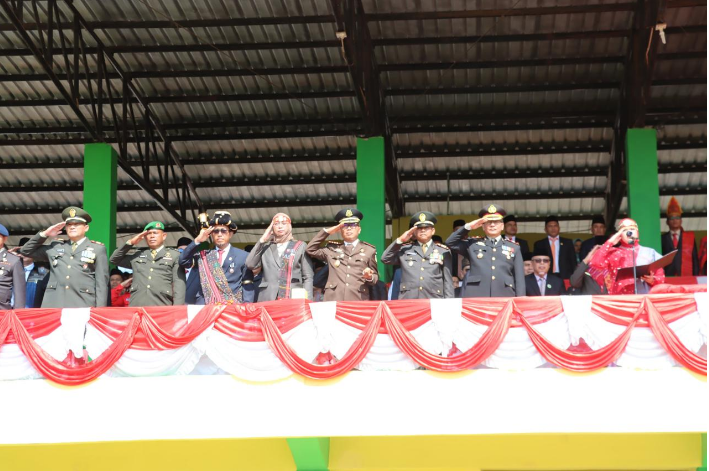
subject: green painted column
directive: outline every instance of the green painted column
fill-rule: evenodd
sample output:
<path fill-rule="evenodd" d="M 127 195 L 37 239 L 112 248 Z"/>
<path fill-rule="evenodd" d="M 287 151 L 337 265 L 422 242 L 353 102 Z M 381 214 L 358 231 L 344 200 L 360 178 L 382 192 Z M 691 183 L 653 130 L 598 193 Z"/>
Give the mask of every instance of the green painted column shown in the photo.
<path fill-rule="evenodd" d="M 637 222 L 640 230 L 640 238 L 642 245 L 661 251 L 660 203 L 659 192 L 657 146 L 656 131 L 652 129 L 628 129 L 626 137 L 626 163 L 628 202 L 628 215 Z"/>
<path fill-rule="evenodd" d="M 110 144 L 100 143 L 85 144 L 84 155 L 84 200 L 83 208 L 93 217 L 87 236 L 91 239 L 105 244 L 109 258 L 115 249 L 116 243 L 116 211 L 117 189 L 117 153 Z"/>
<path fill-rule="evenodd" d="M 294 460 L 297 471 L 327 471 L 329 468 L 329 456 L 330 438 L 287 438 L 287 442 Z"/>
<path fill-rule="evenodd" d="M 357 195 L 357 208 L 363 213 L 364 217 L 360 239 L 374 245 L 377 249 L 379 274 L 382 281 L 390 281 L 390 267 L 381 263 L 381 255 L 385 249 L 386 224 L 385 175 L 385 145 L 383 137 L 373 137 L 367 139 L 357 138 L 356 163 Z"/>
<path fill-rule="evenodd" d="M 702 466 L 698 468 L 697 467 L 697 471 L 707 471 L 707 433 L 703 433 L 702 435 L 701 433 L 702 447 Z"/>

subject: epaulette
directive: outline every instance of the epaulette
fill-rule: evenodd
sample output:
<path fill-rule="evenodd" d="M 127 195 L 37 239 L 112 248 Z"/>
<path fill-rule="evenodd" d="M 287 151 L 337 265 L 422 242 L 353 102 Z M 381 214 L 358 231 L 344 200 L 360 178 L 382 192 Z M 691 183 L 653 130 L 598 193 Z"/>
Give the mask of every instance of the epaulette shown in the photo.
<path fill-rule="evenodd" d="M 466 240 L 471 240 L 475 241 L 484 240 L 484 237 L 477 236 L 474 236 L 470 237 Z"/>
<path fill-rule="evenodd" d="M 56 242 L 65 242 L 65 240 L 60 238 L 56 239 L 53 240 Z"/>
<path fill-rule="evenodd" d="M 519 243 L 516 241 L 511 240 L 507 239 L 505 239 L 505 241 L 511 243 L 515 244 L 519 246 Z"/>
<path fill-rule="evenodd" d="M 105 245 L 101 242 L 93 240 L 90 240 L 91 242 L 96 244 L 104 246 L 102 245 Z"/>
<path fill-rule="evenodd" d="M 360 240 L 359 243 L 363 244 L 375 249 L 376 251 L 376 247 L 375 246 L 371 244 Z"/>
<path fill-rule="evenodd" d="M 440 247 L 450 250 L 451 249 L 447 246 L 441 243 L 435 242 L 434 243 L 434 244 Z"/>
<path fill-rule="evenodd" d="M 327 245 L 335 245 L 340 246 L 338 245 L 343 245 L 343 242 L 339 241 L 329 241 L 328 240 Z"/>

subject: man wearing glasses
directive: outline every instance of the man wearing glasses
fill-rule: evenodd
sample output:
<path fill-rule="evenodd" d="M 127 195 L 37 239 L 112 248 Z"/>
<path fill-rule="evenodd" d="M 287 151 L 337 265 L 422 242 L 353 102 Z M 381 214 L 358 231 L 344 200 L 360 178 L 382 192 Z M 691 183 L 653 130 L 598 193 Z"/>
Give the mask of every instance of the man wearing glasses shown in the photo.
<path fill-rule="evenodd" d="M 357 301 L 370 299 L 370 288 L 378 282 L 378 273 L 375 247 L 358 239 L 361 230 L 360 222 L 363 218 L 363 214 L 355 208 L 347 208 L 338 212 L 335 217 L 338 225 L 322 230 L 313 238 L 306 248 L 306 253 L 311 257 L 325 261 L 328 265 L 329 272 L 327 282 L 324 289 L 324 301 Z M 320 246 L 328 236 L 339 232 L 342 236 L 343 242 L 329 241 L 322 249 Z"/>
<path fill-rule="evenodd" d="M 246 265 L 246 260 L 248 253 L 231 245 L 230 240 L 237 231 L 237 226 L 232 220 L 232 216 L 227 211 L 217 211 L 191 243 L 184 248 L 179 258 L 179 265 L 184 268 L 197 269 L 199 276 L 199 287 L 196 297 L 196 305 L 211 304 L 226 304 L 254 302 L 253 275 Z M 208 240 L 211 235 L 215 249 L 198 251 L 199 245 Z M 195 255 L 197 263 L 193 266 Z"/>
<path fill-rule="evenodd" d="M 444 245 L 433 242 L 432 238 L 435 233 L 435 225 L 437 218 L 433 213 L 422 211 L 415 214 L 410 221 L 411 228 L 405 232 L 390 245 L 382 255 L 382 262 L 386 264 L 400 265 L 402 272 L 398 299 L 425 299 L 454 298 L 454 289 L 451 272 L 452 268 L 452 258 L 451 251 Z"/>
<path fill-rule="evenodd" d="M 463 297 L 503 297 L 526 296 L 523 259 L 519 246 L 513 242 L 502 238 L 501 234 L 504 227 L 503 218 L 507 213 L 501 208 L 493 204 L 481 210 L 478 215 L 479 219 L 466 224 L 450 235 L 446 242 L 447 246 L 462 253 L 467 253 L 470 260 L 470 267 L 463 290 Z M 482 238 L 476 237 L 465 240 L 462 238 L 470 231 L 481 227 L 486 236 Z"/>
<path fill-rule="evenodd" d="M 544 252 L 539 251 L 534 253 L 532 257 L 533 273 L 525 277 L 526 287 L 526 296 L 556 296 L 566 294 L 566 290 L 563 280 L 554 274 L 549 273 L 550 269 L 551 258 Z"/>
<path fill-rule="evenodd" d="M 177 250 L 165 247 L 164 243 L 167 237 L 164 224 L 159 221 L 153 221 L 146 225 L 143 232 L 133 237 L 121 247 L 115 250 L 110 259 L 112 264 L 133 270 L 133 279 L 130 289 L 130 306 L 156 306 L 179 305 L 185 304 L 185 271 L 178 264 L 180 254 Z M 135 248 L 142 240 L 146 241 L 148 247 L 140 249 Z"/>

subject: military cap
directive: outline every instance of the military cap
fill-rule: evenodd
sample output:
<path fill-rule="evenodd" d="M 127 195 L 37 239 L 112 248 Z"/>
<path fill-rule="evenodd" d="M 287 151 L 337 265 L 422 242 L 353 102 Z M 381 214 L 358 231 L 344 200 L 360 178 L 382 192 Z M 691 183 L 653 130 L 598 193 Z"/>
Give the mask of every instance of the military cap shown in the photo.
<path fill-rule="evenodd" d="M 177 247 L 185 246 L 189 245 L 192 241 L 193 240 L 187 237 L 180 237 L 177 242 Z"/>
<path fill-rule="evenodd" d="M 210 226 L 221 225 L 227 226 L 231 231 L 236 232 L 237 230 L 237 225 L 232 221 L 232 217 L 230 213 L 226 211 L 216 211 L 210 220 L 209 223 Z"/>
<path fill-rule="evenodd" d="M 10 237 L 9 236 L 9 232 L 5 226 L 1 224 L 0 225 L 0 236 Z"/>
<path fill-rule="evenodd" d="M 335 220 L 339 223 L 359 223 L 363 219 L 363 215 L 360 211 L 355 208 L 346 208 L 339 211 L 335 216 Z"/>
<path fill-rule="evenodd" d="M 420 211 L 413 215 L 410 221 L 410 225 L 413 227 L 434 226 L 437 221 L 436 217 L 433 213 L 425 211 Z"/>
<path fill-rule="evenodd" d="M 506 215 L 503 219 L 503 223 L 506 224 L 509 222 L 517 222 L 516 216 L 514 215 Z"/>
<path fill-rule="evenodd" d="M 485 207 L 478 213 L 478 218 L 483 218 L 487 221 L 498 221 L 503 219 L 506 213 L 501 207 L 492 204 Z"/>
<path fill-rule="evenodd" d="M 85 211 L 81 208 L 74 206 L 70 206 L 63 210 L 61 216 L 65 223 L 82 223 L 89 224 L 92 220 L 91 216 Z"/>
<path fill-rule="evenodd" d="M 148 231 L 154 229 L 165 231 L 165 226 L 162 222 L 158 221 L 152 221 L 145 226 L 144 231 Z"/>
<path fill-rule="evenodd" d="M 556 222 L 559 223 L 559 220 L 557 216 L 549 215 L 551 216 L 547 216 L 545 220 L 545 227 L 548 223 L 552 222 Z"/>
<path fill-rule="evenodd" d="M 592 225 L 597 224 L 601 224 L 605 225 L 606 224 L 605 219 L 603 215 L 594 215 L 592 218 Z"/>

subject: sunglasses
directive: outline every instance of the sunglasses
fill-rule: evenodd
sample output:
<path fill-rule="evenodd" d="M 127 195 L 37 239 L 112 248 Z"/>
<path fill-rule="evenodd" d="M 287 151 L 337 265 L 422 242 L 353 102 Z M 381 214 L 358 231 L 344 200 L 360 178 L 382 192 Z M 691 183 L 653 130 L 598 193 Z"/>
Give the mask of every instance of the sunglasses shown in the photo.
<path fill-rule="evenodd" d="M 223 229 L 219 228 L 221 229 L 215 229 L 211 232 L 214 234 L 227 234 L 229 231 L 227 229 Z"/>
<path fill-rule="evenodd" d="M 357 223 L 345 223 L 343 227 L 346 228 L 354 228 L 359 226 L 359 224 Z"/>

